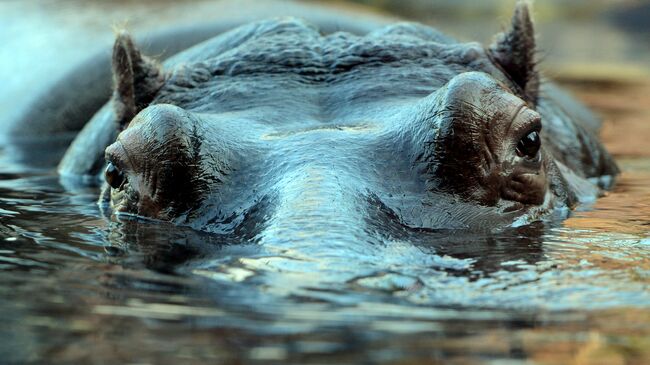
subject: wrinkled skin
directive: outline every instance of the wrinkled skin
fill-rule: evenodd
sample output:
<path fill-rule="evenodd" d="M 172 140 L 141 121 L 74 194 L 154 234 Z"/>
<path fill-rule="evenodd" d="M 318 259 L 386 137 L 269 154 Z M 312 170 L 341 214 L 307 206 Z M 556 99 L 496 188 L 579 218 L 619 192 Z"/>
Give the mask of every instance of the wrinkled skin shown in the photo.
<path fill-rule="evenodd" d="M 535 66 L 534 34 L 526 6 L 519 4 L 510 29 L 487 48 L 474 43 L 459 43 L 427 27 L 400 23 L 363 36 L 339 33 L 324 36 L 303 21 L 290 19 L 267 21 L 237 29 L 178 55 L 163 68 L 139 53 L 128 36 L 118 35 L 113 56 L 115 87 L 112 106 L 118 137 L 105 149 L 106 181 L 99 204 L 113 217 L 133 216 L 168 221 L 202 230 L 262 242 L 370 241 L 403 229 L 454 229 L 489 230 L 564 215 L 578 203 L 595 199 L 619 170 L 597 139 L 598 122 L 581 106 L 538 75 Z"/>

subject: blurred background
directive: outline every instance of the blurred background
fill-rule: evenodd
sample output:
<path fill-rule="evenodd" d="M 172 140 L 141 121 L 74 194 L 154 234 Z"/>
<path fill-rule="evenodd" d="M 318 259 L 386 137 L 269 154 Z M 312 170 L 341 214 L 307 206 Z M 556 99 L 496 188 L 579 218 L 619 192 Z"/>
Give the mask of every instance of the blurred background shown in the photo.
<path fill-rule="evenodd" d="M 532 1 L 542 67 L 552 74 L 567 74 L 609 78 L 633 77 L 639 73 L 647 74 L 650 64 L 650 2 L 634 0 L 544 0 Z M 488 45 L 493 36 L 508 23 L 516 0 L 439 0 L 435 1 L 415 0 L 357 0 L 352 2 L 366 5 L 393 15 L 435 26 L 463 40 L 474 40 Z M 343 4 L 351 1 L 335 2 Z"/>
<path fill-rule="evenodd" d="M 210 21 L 216 19 L 258 18 L 283 14 L 304 14 L 315 10 L 302 7 L 303 4 L 317 5 L 316 9 L 329 8 L 344 16 L 350 13 L 367 15 L 367 18 L 399 18 L 416 21 L 435 26 L 463 40 L 474 40 L 485 43 L 508 22 L 515 0 L 346 0 L 324 1 L 204 1 L 196 0 L 174 1 L 165 0 L 131 1 L 44 0 L 36 1 L 6 1 L 0 2 L 0 36 L 3 46 L 0 50 L 4 73 L 11 75 L 10 71 L 27 71 L 16 64 L 8 70 L 6 66 L 21 57 L 39 57 L 52 63 L 46 56 L 65 57 L 68 52 L 86 52 L 112 38 L 112 26 L 124 25 L 135 32 L 144 32 L 161 27 Z M 544 0 L 534 2 L 534 16 L 539 33 L 540 49 L 546 68 L 554 70 L 581 72 L 607 72 L 617 76 L 629 76 L 629 68 L 646 70 L 650 59 L 650 2 L 641 0 Z"/>

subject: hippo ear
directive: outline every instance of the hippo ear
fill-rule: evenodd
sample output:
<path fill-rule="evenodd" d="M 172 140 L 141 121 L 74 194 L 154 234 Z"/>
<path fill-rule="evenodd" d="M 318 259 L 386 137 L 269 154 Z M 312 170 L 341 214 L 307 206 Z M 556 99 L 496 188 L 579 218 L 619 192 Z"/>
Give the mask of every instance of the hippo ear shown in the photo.
<path fill-rule="evenodd" d="M 521 97 L 533 106 L 535 106 L 537 101 L 539 90 L 539 75 L 536 69 L 535 54 L 536 50 L 534 28 L 530 16 L 528 4 L 523 1 L 519 1 L 516 5 L 510 28 L 505 32 L 497 35 L 496 39 L 489 49 L 489 52 L 495 64 L 501 68 L 510 78 L 519 89 L 518 91 Z"/>
<path fill-rule="evenodd" d="M 156 62 L 142 55 L 134 45 L 132 38 L 126 33 L 119 33 L 117 37 L 113 48 L 112 61 L 112 67 L 114 83 L 114 91 L 113 100 L 118 127 L 118 131 L 125 129 L 133 117 L 150 103 L 164 82 L 164 76 L 161 68 Z"/>

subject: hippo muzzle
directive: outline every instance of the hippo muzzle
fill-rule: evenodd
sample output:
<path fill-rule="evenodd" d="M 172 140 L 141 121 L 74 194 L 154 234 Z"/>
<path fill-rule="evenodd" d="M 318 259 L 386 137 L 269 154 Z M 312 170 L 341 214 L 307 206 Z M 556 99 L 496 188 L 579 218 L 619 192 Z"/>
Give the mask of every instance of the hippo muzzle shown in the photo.
<path fill-rule="evenodd" d="M 587 128 L 563 108 L 554 109 L 553 99 L 539 96 L 545 87 L 535 69 L 534 38 L 526 4 L 518 4 L 511 28 L 486 49 L 473 44 L 460 44 L 413 24 L 395 26 L 360 37 L 341 33 L 325 36 L 298 20 L 267 21 L 261 34 L 250 31 L 226 52 L 211 52 L 210 42 L 188 53 L 188 59 L 167 71 L 140 54 L 129 39 L 120 35 L 114 49 L 115 92 L 113 99 L 119 136 L 106 150 L 105 190 L 100 201 L 115 216 L 134 216 L 174 222 L 210 232 L 231 234 L 246 226 L 251 240 L 289 242 L 366 240 L 408 229 L 490 229 L 542 219 L 558 211 L 566 212 L 587 195 L 598 194 L 599 189 L 580 189 L 601 176 L 617 174 L 615 163 Z M 566 133 L 577 133 L 572 140 Z"/>

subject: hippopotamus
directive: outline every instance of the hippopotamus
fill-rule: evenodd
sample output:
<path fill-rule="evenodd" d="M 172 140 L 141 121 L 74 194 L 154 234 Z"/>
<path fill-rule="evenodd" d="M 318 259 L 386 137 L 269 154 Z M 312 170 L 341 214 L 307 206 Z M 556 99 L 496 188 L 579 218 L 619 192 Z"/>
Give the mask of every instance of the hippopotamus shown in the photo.
<path fill-rule="evenodd" d="M 343 32 L 326 33 L 298 18 L 280 18 L 246 24 L 181 52 L 162 64 L 142 53 L 127 32 L 117 33 L 112 55 L 114 92 L 109 103 L 96 115 L 70 147 L 59 168 L 64 178 L 101 182 L 100 207 L 112 219 L 164 221 L 210 233 L 244 237 L 261 243 L 355 239 L 368 240 L 398 230 L 491 230 L 565 217 L 576 205 L 592 201 L 610 187 L 619 169 L 598 138 L 599 121 L 590 111 L 541 74 L 536 56 L 534 28 L 527 3 L 517 3 L 511 23 L 489 46 L 461 42 L 428 26 L 400 22 L 362 35 Z"/>

